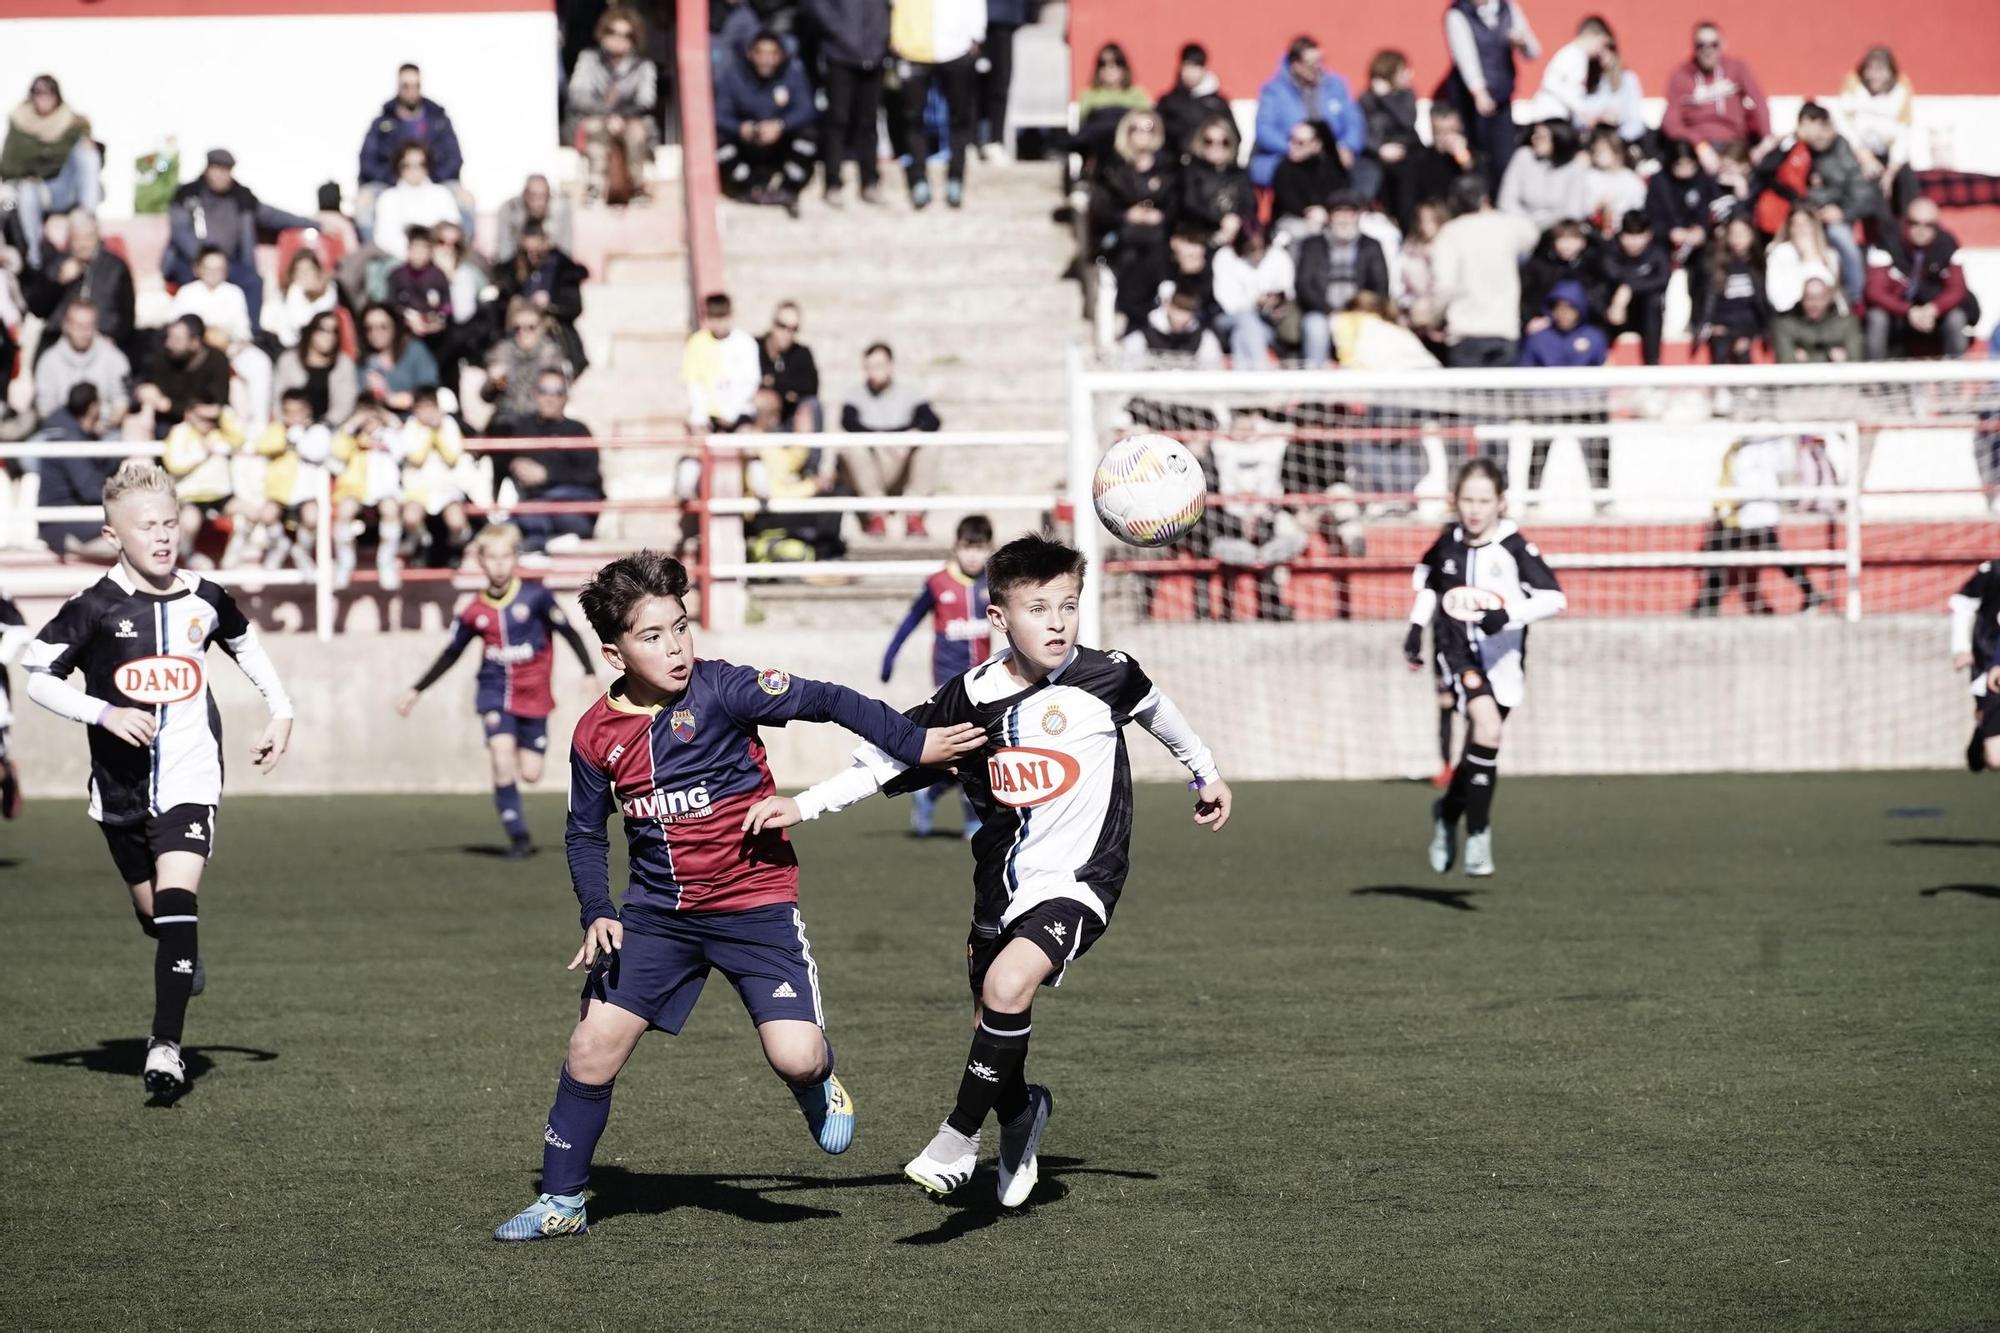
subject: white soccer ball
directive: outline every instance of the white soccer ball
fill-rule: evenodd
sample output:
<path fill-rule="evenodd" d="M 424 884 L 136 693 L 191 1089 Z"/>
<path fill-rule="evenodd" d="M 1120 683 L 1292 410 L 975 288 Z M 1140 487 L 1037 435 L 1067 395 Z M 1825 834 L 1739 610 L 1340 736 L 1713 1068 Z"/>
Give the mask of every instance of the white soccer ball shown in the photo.
<path fill-rule="evenodd" d="M 1199 522 L 1204 512 L 1206 487 L 1200 463 L 1183 445 L 1164 435 L 1146 434 L 1121 439 L 1106 452 L 1098 464 L 1093 483 L 1094 507 L 1103 526 L 1120 541 L 1137 547 L 1161 547 L 1180 539 Z"/>

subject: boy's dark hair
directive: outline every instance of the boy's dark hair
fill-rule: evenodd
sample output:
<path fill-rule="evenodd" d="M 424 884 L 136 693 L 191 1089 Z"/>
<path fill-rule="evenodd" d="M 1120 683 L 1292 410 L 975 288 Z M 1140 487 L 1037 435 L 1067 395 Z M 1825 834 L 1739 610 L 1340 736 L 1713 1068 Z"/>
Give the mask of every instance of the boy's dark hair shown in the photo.
<path fill-rule="evenodd" d="M 1802 122 L 1825 122 L 1831 120 L 1830 112 L 1823 106 L 1816 102 L 1808 101 L 1802 105 L 1797 115 L 1797 121 Z"/>
<path fill-rule="evenodd" d="M 310 395 L 304 388 L 296 387 L 284 390 L 280 395 L 280 404 L 300 402 L 310 405 L 311 400 Z M 422 396 L 420 390 L 418 397 Z"/>
<path fill-rule="evenodd" d="M 1067 575 L 1073 575 L 1081 585 L 1088 563 L 1078 549 L 1034 534 L 1027 534 L 1009 542 L 996 550 L 987 565 L 989 596 L 995 602 L 1004 602 L 1011 591 L 1017 588 L 1040 586 Z"/>
<path fill-rule="evenodd" d="M 1377 52 L 1370 62 L 1368 74 L 1371 81 L 1376 79 L 1392 83 L 1397 76 L 1409 63 L 1406 55 L 1398 49 L 1386 48 Z"/>
<path fill-rule="evenodd" d="M 406 242 L 411 243 L 421 242 L 425 244 L 434 244 L 434 235 L 428 226 L 419 224 L 408 227 L 405 234 Z"/>
<path fill-rule="evenodd" d="M 438 391 L 436 387 L 430 386 L 423 386 L 414 390 L 412 396 L 412 405 L 435 404 L 439 401 Z"/>
<path fill-rule="evenodd" d="M 976 545 L 987 546 L 992 544 L 994 532 L 991 521 L 983 515 L 971 515 L 962 519 L 957 526 L 954 539 L 954 545 Z"/>
<path fill-rule="evenodd" d="M 71 387 L 65 401 L 65 408 L 72 416 L 80 421 L 100 402 L 99 393 L 95 384 L 89 381 L 81 381 Z M 988 532 L 990 540 L 990 526 Z"/>
<path fill-rule="evenodd" d="M 1635 236 L 1648 234 L 1653 230 L 1650 215 L 1644 209 L 1633 209 L 1626 212 L 1621 219 L 1620 230 L 1622 234 Z"/>
<path fill-rule="evenodd" d="M 636 604 L 649 597 L 666 597 L 684 600 L 689 589 L 688 573 L 681 562 L 661 552 L 646 548 L 602 566 L 577 595 L 580 607 L 600 641 L 610 645 L 629 627 Z"/>
<path fill-rule="evenodd" d="M 892 347 L 885 341 L 876 341 L 867 346 L 864 352 L 864 359 L 879 352 L 893 361 L 895 357 Z"/>
<path fill-rule="evenodd" d="M 707 295 L 703 300 L 702 306 L 705 317 L 718 318 L 731 315 L 733 306 L 730 298 L 726 293 L 717 292 Z"/>
<path fill-rule="evenodd" d="M 227 258 L 227 252 L 217 245 L 204 245 L 198 251 L 195 261 L 197 265 L 212 255 Z"/>
<path fill-rule="evenodd" d="M 1185 65 L 1191 64 L 1203 67 L 1207 66 L 1209 59 L 1207 48 L 1198 42 L 1188 42 L 1182 48 L 1180 54 L 1180 64 Z"/>

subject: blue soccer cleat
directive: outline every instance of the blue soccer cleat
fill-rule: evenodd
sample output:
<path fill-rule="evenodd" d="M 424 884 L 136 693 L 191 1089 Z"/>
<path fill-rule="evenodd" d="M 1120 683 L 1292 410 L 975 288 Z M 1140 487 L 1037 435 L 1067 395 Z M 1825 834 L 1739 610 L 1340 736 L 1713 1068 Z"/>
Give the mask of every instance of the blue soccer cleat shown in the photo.
<path fill-rule="evenodd" d="M 837 1076 L 829 1075 L 823 1082 L 809 1087 L 793 1087 L 793 1092 L 816 1143 L 828 1154 L 841 1154 L 851 1146 L 855 1130 L 855 1104 Z"/>
<path fill-rule="evenodd" d="M 586 1234 L 588 1227 L 582 1194 L 559 1196 L 544 1193 L 533 1203 L 494 1231 L 494 1240 L 506 1242 L 532 1241 Z"/>

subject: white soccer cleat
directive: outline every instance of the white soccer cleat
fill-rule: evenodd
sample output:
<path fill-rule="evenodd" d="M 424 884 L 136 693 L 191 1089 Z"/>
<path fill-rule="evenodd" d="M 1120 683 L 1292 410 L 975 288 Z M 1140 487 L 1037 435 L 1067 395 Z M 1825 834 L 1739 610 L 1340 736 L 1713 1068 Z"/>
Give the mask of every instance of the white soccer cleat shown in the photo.
<path fill-rule="evenodd" d="M 1028 1089 L 1029 1103 L 1027 1108 L 1016 1120 L 1001 1126 L 997 1189 L 998 1198 L 1002 1206 L 1015 1209 L 1026 1203 L 1038 1182 L 1038 1144 L 1052 1113 L 1053 1096 L 1043 1085 L 1029 1084 Z"/>
<path fill-rule="evenodd" d="M 924 1151 L 906 1165 L 905 1172 L 907 1177 L 935 1195 L 947 1195 L 967 1182 L 974 1174 L 978 1157 L 979 1135 L 964 1136 L 945 1123 Z"/>
<path fill-rule="evenodd" d="M 1432 806 L 1433 828 L 1429 849 L 1429 861 L 1434 872 L 1441 874 L 1448 872 L 1452 867 L 1455 857 L 1455 830 L 1452 822 L 1447 820 L 1443 813 L 1443 801 L 1440 797 Z"/>
<path fill-rule="evenodd" d="M 1495 869 L 1492 852 L 1492 832 L 1489 828 L 1476 833 L 1469 833 L 1466 840 L 1464 867 L 1465 874 L 1474 877 L 1484 877 L 1494 875 Z"/>
<path fill-rule="evenodd" d="M 149 1040 L 143 1068 L 143 1081 L 148 1094 L 157 1097 L 176 1093 L 186 1087 L 187 1077 L 179 1044 L 154 1038 Z"/>

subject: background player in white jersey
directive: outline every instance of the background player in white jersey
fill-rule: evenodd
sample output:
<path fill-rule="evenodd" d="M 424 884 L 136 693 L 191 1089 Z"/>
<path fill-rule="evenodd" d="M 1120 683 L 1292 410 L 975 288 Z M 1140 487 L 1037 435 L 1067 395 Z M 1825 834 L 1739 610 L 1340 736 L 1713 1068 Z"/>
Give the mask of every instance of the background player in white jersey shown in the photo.
<path fill-rule="evenodd" d="M 1127 874 L 1133 790 L 1121 728 L 1137 720 L 1190 769 L 1198 787 L 1195 821 L 1219 831 L 1230 818 L 1233 799 L 1210 754 L 1179 711 L 1126 655 L 1077 646 L 1078 606 L 1086 563 L 1075 549 L 1030 535 L 999 548 L 988 564 L 991 624 L 1008 639 L 1000 653 L 946 684 L 909 716 L 926 728 L 973 721 L 987 731 L 989 748 L 959 763 L 955 773 L 983 820 L 974 842 L 974 910 L 967 957 L 977 1024 L 954 1108 L 931 1142 L 905 1169 L 913 1181 L 940 1195 L 963 1185 L 975 1171 L 980 1130 L 990 1111 L 1001 1121 L 998 1197 L 1009 1208 L 1025 1203 L 1038 1177 L 1037 1147 L 1053 1106 L 1047 1088 L 1024 1081 L 1032 1001 L 1039 985 L 1059 985 L 1068 966 L 1106 930 Z M 743 828 L 753 833 L 839 810 L 879 790 L 911 792 L 940 779 L 937 771 L 911 771 L 871 745 L 857 752 L 855 765 L 794 798 L 769 797 L 746 813 Z"/>
<path fill-rule="evenodd" d="M 1461 468 L 1453 488 L 1459 523 L 1438 538 L 1419 566 L 1431 570 L 1428 587 L 1448 612 L 1434 623 L 1434 632 L 1469 728 L 1463 754 L 1444 795 L 1434 803 L 1430 863 L 1437 873 L 1448 871 L 1455 860 L 1457 823 L 1463 816 L 1466 826 L 1465 873 L 1479 877 L 1494 873 L 1490 816 L 1499 774 L 1498 757 L 1504 720 L 1523 698 L 1528 625 L 1563 612 L 1567 599 L 1539 550 L 1505 516 L 1504 473 L 1491 459 L 1475 458 Z M 1451 614 L 1453 600 L 1446 595 L 1459 588 L 1481 589 L 1495 605 L 1468 621 Z"/>
<path fill-rule="evenodd" d="M 2000 562 L 1989 561 L 1981 564 L 1950 601 L 1952 666 L 1957 670 L 1969 672 L 1976 710 L 1975 727 L 1966 754 L 1968 766 L 1974 772 L 2000 767 Z"/>
<path fill-rule="evenodd" d="M 11 756 L 12 705 L 7 665 L 15 660 L 29 639 L 23 615 L 11 599 L 0 594 L 0 818 L 13 819 L 20 813 L 21 791 L 18 772 Z"/>
<path fill-rule="evenodd" d="M 214 844 L 222 778 L 221 725 L 207 677 L 207 648 L 218 641 L 265 697 L 272 718 L 251 752 L 259 769 L 270 772 L 288 748 L 293 708 L 255 632 L 227 592 L 210 581 L 176 569 L 182 536 L 174 483 L 162 469 L 145 460 L 129 460 L 104 484 L 105 536 L 118 550 L 118 563 L 109 574 L 68 601 L 28 647 L 29 695 L 38 705 L 88 727 L 91 766 L 89 815 L 99 823 L 144 932 L 156 939 L 155 1013 L 143 1071 L 146 1089 L 155 1096 L 173 1095 L 187 1084 L 180 1047 L 188 999 L 201 988 L 196 894 Z M 80 670 L 82 688 L 68 682 Z"/>

